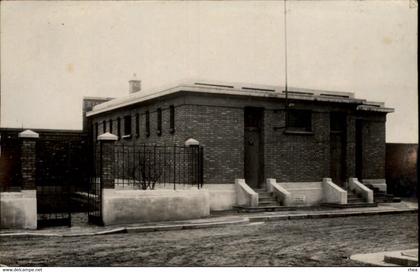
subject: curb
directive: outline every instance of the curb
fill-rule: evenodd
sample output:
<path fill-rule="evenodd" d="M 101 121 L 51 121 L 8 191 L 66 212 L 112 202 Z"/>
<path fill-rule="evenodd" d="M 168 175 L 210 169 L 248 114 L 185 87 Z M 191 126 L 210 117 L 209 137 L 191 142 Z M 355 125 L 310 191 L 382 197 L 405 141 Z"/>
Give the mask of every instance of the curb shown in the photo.
<path fill-rule="evenodd" d="M 169 225 L 155 226 L 133 227 L 127 227 L 126 229 L 128 233 L 150 232 L 157 231 L 181 230 L 190 229 L 197 229 L 217 227 L 223 226 L 243 224 L 247 224 L 250 222 L 248 218 L 242 218 L 238 220 L 227 221 L 223 222 L 200 223 L 192 224 L 183 224 Z"/>
<path fill-rule="evenodd" d="M 71 237 L 92 236 L 107 235 L 111 234 L 128 233 L 154 232 L 159 231 L 181 230 L 190 229 L 198 229 L 209 228 L 232 225 L 247 224 L 250 222 L 248 218 L 241 218 L 239 219 L 219 222 L 199 223 L 178 224 L 174 225 L 149 226 L 129 227 L 122 227 L 114 229 L 96 232 L 79 233 L 69 234 L 43 233 L 30 232 L 14 233 L 8 233 L 0 234 L 0 237 Z"/>
<path fill-rule="evenodd" d="M 359 211 L 334 213 L 322 212 L 315 214 L 303 214 L 281 215 L 265 215 L 249 217 L 242 217 L 228 221 L 200 223 L 191 223 L 167 225 L 141 226 L 125 227 L 121 227 L 113 229 L 95 232 L 67 234 L 47 233 L 28 232 L 14 233 L 0 233 L 0 237 L 70 237 L 93 236 L 127 233 L 140 233 L 145 232 L 168 231 L 175 230 L 198 229 L 210 228 L 233 225 L 242 225 L 257 222 L 288 220 L 313 219 L 357 216 L 378 215 L 408 213 L 418 213 L 418 208 L 408 208 L 408 209 L 377 211 Z"/>
<path fill-rule="evenodd" d="M 287 215 L 271 215 L 250 217 L 249 220 L 250 222 L 273 221 L 287 220 L 310 219 L 326 218 L 347 217 L 355 216 L 378 215 L 392 214 L 409 213 L 417 213 L 419 209 L 411 208 L 409 209 L 398 210 L 378 211 L 358 211 L 352 212 L 330 213 L 307 214 Z"/>

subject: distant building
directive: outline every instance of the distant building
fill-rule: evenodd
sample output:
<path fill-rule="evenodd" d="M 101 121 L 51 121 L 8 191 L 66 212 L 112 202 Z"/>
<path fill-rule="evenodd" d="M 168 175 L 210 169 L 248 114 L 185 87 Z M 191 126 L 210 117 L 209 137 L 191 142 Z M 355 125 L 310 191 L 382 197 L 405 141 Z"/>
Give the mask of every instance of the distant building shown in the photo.
<path fill-rule="evenodd" d="M 356 177 L 362 180 L 385 178 L 385 132 L 386 114 L 394 111 L 382 103 L 372 102 L 356 98 L 350 93 L 290 88 L 288 94 L 288 109 L 286 109 L 286 96 L 283 88 L 270 86 L 255 86 L 232 84 L 215 84 L 203 83 L 183 84 L 151 94 L 144 94 L 140 89 L 140 83 L 130 81 L 130 94 L 126 97 L 111 100 L 94 106 L 86 113 L 88 126 L 85 130 L 91 129 L 91 136 L 94 141 L 101 133 L 110 132 L 118 136 L 119 141 L 125 143 L 139 143 L 165 145 L 182 145 L 186 139 L 192 138 L 197 140 L 204 149 L 204 183 L 233 183 L 236 178 L 245 178 L 247 183 L 254 188 L 261 187 L 266 178 L 275 178 L 281 182 L 304 182 L 319 181 L 325 177 L 331 177 L 334 182 L 340 185 L 349 177 Z"/>

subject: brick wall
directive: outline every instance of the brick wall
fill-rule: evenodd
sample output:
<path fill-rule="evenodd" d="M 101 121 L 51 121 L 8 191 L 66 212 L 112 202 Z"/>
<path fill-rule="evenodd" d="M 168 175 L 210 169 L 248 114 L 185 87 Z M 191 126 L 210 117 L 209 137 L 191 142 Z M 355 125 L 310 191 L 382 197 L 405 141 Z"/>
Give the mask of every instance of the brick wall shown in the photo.
<path fill-rule="evenodd" d="M 386 177 L 388 192 L 397 196 L 410 197 L 415 197 L 417 193 L 417 170 L 418 148 L 418 144 L 411 144 L 389 143 L 386 146 Z"/>
<path fill-rule="evenodd" d="M 93 118 L 93 124 L 98 123 L 99 134 L 103 134 L 103 121 L 106 120 L 106 131 L 109 132 L 109 119 L 113 122 L 113 128 L 112 133 L 117 135 L 117 117 L 121 118 L 121 131 L 124 131 L 123 117 L 127 115 L 132 115 L 132 132 L 135 133 L 135 115 L 139 113 L 140 119 L 140 132 L 139 136 L 133 135 L 129 138 L 119 139 L 117 143 L 123 143 L 128 144 L 134 141 L 139 144 L 176 145 L 183 145 L 188 138 L 193 138 L 199 141 L 200 145 L 204 147 L 203 175 L 205 182 L 216 183 L 233 183 L 235 178 L 243 176 L 243 109 L 227 108 L 202 105 L 181 104 L 183 101 L 179 99 L 174 99 L 167 101 L 160 101 L 152 104 L 148 104 L 134 108 L 114 111 L 109 114 Z M 169 108 L 173 104 L 175 108 L 175 131 L 171 134 L 169 125 L 170 119 Z M 160 136 L 157 132 L 157 109 L 162 108 L 162 131 Z M 149 111 L 150 117 L 150 135 L 146 136 L 146 128 L 145 121 L 146 111 Z"/>
<path fill-rule="evenodd" d="M 35 140 L 34 146 L 22 145 L 22 141 L 18 139 L 18 135 L 23 129 L 2 128 L 0 131 L 2 152 L 0 158 L 0 186 L 4 191 L 11 187 L 22 187 L 22 179 L 29 173 L 37 178 L 36 184 L 47 183 L 49 181 L 71 176 L 71 184 L 80 187 L 85 187 L 85 179 L 89 173 L 90 167 L 88 159 L 89 157 L 86 134 L 79 131 L 51 130 L 31 129 L 39 134 L 39 139 Z M 27 161 L 27 158 L 21 156 L 22 152 L 28 150 L 32 153 L 36 153 L 36 156 L 31 157 L 36 161 Z M 25 162 L 25 168 L 22 174 L 20 164 Z M 30 172 L 37 168 L 36 173 Z"/>
<path fill-rule="evenodd" d="M 244 132 L 243 109 L 237 108 L 220 107 L 201 105 L 186 105 L 183 113 L 185 120 L 183 127 L 179 131 L 185 137 L 191 137 L 199 141 L 204 149 L 204 161 L 203 165 L 204 171 L 204 181 L 212 183 L 233 183 L 235 179 L 244 175 L 243 163 L 244 159 L 244 153 L 243 136 Z"/>
<path fill-rule="evenodd" d="M 362 145 L 362 179 L 366 179 L 385 178 L 385 158 L 386 154 L 385 133 L 385 122 L 381 120 L 374 120 L 364 119 L 363 121 L 362 136 L 363 134 Z"/>
<path fill-rule="evenodd" d="M 321 180 L 324 177 L 329 176 L 329 117 L 328 113 L 322 112 L 312 112 L 312 120 L 313 134 L 285 134 L 283 128 L 285 125 L 285 111 L 269 111 L 265 110 L 265 125 L 264 135 L 265 143 L 265 177 L 268 178 L 272 177 L 285 182 L 292 182 L 296 181 L 303 182 L 312 182 Z"/>
<path fill-rule="evenodd" d="M 106 131 L 109 131 L 109 120 L 113 121 L 113 129 L 112 133 L 117 135 L 117 118 L 121 117 L 121 132 L 125 131 L 123 119 L 125 115 L 132 115 L 132 132 L 135 132 L 135 115 L 140 114 L 140 135 L 125 139 L 119 139 L 119 143 L 130 143 L 134 141 L 138 143 L 165 145 L 183 145 L 185 140 L 191 137 L 199 141 L 204 148 L 204 181 L 208 183 L 232 183 L 234 178 L 244 178 L 244 108 L 248 106 L 264 108 L 264 122 L 263 137 L 265 158 L 264 163 L 265 178 L 276 178 L 282 181 L 318 181 L 330 175 L 330 111 L 344 111 L 347 116 L 347 126 L 344 138 L 346 142 L 344 171 L 347 177 L 354 177 L 356 173 L 356 134 L 355 130 L 356 119 L 363 118 L 368 121 L 364 133 L 364 162 L 365 166 L 364 178 L 375 177 L 384 177 L 385 151 L 385 114 L 375 114 L 365 113 L 361 114 L 355 110 L 355 105 L 335 104 L 306 102 L 295 102 L 295 108 L 312 110 L 312 133 L 304 134 L 288 134 L 284 132 L 285 119 L 284 106 L 282 100 L 258 99 L 242 97 L 182 94 L 163 98 L 93 116 L 92 124 L 98 123 L 99 134 L 103 133 L 102 121 L 106 120 Z M 169 105 L 175 105 L 175 133 L 169 133 Z M 157 125 L 156 108 L 162 108 L 162 135 L 156 133 Z M 150 137 L 145 135 L 145 111 L 150 111 Z"/>

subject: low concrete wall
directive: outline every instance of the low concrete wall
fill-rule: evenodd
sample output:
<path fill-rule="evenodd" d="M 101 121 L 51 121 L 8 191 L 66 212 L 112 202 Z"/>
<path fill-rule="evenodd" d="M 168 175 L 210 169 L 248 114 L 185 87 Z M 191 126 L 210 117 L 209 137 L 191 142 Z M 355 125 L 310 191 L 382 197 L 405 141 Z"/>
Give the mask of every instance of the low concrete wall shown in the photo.
<path fill-rule="evenodd" d="M 266 187 L 268 192 L 273 193 L 278 202 L 279 201 L 282 205 L 287 206 L 291 206 L 292 201 L 292 197 L 291 193 L 286 190 L 286 189 L 276 182 L 276 179 L 271 179 L 271 178 L 266 180 Z"/>
<path fill-rule="evenodd" d="M 374 187 L 379 189 L 379 191 L 386 193 L 387 191 L 387 187 L 386 180 L 384 179 L 363 179 L 362 182 L 364 184 L 369 184 L 373 186 Z"/>
<path fill-rule="evenodd" d="M 235 187 L 237 202 L 238 205 L 252 207 L 257 207 L 258 205 L 258 194 L 251 188 L 246 184 L 245 179 L 236 179 L 235 182 Z"/>
<path fill-rule="evenodd" d="M 236 197 L 235 184 L 204 184 L 200 190 L 204 190 L 208 191 L 210 199 L 210 210 L 213 211 L 232 210 L 234 205 L 237 203 Z M 115 190 L 137 190 L 141 189 L 138 181 L 134 182 L 131 180 L 124 180 L 124 186 L 118 185 L 119 184 L 123 184 L 122 180 L 115 179 Z M 157 183 L 155 186 L 155 190 L 173 190 L 174 188 L 173 183 L 169 183 L 163 184 Z M 176 190 L 185 190 L 196 189 L 198 186 L 187 184 L 176 184 Z"/>
<path fill-rule="evenodd" d="M 323 193 L 323 202 L 328 203 L 348 204 L 347 203 L 347 192 L 332 182 L 331 178 L 324 178 L 322 183 Z"/>
<path fill-rule="evenodd" d="M 103 189 L 103 201 L 102 205 L 103 219 L 105 225 L 129 223 L 150 222 L 173 220 L 182 220 L 200 218 L 205 217 L 210 215 L 210 199 L 208 191 L 195 189 L 181 190 L 127 190 Z"/>
<path fill-rule="evenodd" d="M 358 194 L 362 196 L 365 201 L 369 203 L 373 203 L 374 199 L 373 198 L 373 191 L 366 187 L 366 186 L 359 182 L 357 178 L 349 178 L 349 189 L 356 192 Z"/>
<path fill-rule="evenodd" d="M 0 227 L 3 228 L 28 229 L 37 229 L 37 211 L 36 190 L 23 190 L 20 192 L 0 192 L 0 205 L 1 223 Z"/>
<path fill-rule="evenodd" d="M 284 189 L 290 193 L 290 203 L 287 204 L 290 206 L 308 206 L 317 205 L 322 202 L 323 198 L 323 191 L 322 182 L 279 182 L 278 184 L 284 188 Z"/>
<path fill-rule="evenodd" d="M 213 211 L 232 210 L 234 205 L 236 205 L 236 197 L 235 184 L 205 184 L 202 189 L 207 190 L 209 194 L 210 202 L 210 210 Z"/>

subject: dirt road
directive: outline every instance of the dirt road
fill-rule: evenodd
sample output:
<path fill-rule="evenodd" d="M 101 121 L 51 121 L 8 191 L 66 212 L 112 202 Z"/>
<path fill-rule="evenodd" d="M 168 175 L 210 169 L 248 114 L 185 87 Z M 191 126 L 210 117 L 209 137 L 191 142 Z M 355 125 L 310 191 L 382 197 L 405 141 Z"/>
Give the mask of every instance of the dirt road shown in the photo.
<path fill-rule="evenodd" d="M 0 264 L 11 266 L 357 266 L 362 264 L 349 260 L 349 256 L 356 253 L 362 253 L 413 248 L 417 247 L 417 214 L 402 214 L 319 219 L 294 220 L 239 226 L 233 226 L 205 229 L 97 236 L 60 238 L 56 237 L 10 238 L 0 238 Z"/>

